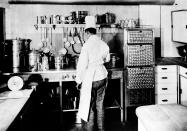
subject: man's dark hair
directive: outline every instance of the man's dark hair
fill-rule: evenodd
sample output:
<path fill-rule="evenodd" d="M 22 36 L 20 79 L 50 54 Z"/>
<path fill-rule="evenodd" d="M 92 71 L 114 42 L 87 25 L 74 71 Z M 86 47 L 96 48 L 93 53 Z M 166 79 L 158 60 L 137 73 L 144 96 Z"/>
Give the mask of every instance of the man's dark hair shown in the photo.
<path fill-rule="evenodd" d="M 96 34 L 96 29 L 94 28 L 88 28 L 84 31 L 87 32 L 88 32 L 92 34 Z"/>

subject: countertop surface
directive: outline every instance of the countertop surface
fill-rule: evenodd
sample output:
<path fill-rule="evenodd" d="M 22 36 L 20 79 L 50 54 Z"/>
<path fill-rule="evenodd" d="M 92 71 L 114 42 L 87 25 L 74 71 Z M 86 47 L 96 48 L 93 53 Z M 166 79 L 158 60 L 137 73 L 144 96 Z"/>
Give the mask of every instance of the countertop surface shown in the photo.
<path fill-rule="evenodd" d="M 187 60 L 183 59 L 185 58 L 179 57 L 165 57 L 161 58 L 156 58 L 156 60 L 155 64 L 158 65 L 179 65 L 185 67 L 187 67 Z"/>
<path fill-rule="evenodd" d="M 76 69 L 72 68 L 68 68 L 64 69 L 58 70 L 51 69 L 53 70 L 42 71 L 28 72 L 21 72 L 13 73 L 11 72 L 9 73 L 10 72 L 2 73 L 4 75 L 11 75 L 12 74 L 17 75 L 32 74 L 51 74 L 62 73 L 66 73 L 67 72 L 72 73 L 70 72 L 75 73 L 76 71 Z M 107 68 L 108 71 L 119 71 L 123 70 L 123 68 Z"/>
<path fill-rule="evenodd" d="M 31 93 L 32 93 L 33 90 L 31 89 L 26 89 L 28 90 L 24 90 L 20 91 L 20 93 L 22 92 L 23 94 L 18 96 L 18 94 L 12 95 L 14 94 L 10 94 L 13 93 L 9 91 L 9 92 L 2 94 L 0 94 L 1 95 L 0 98 L 0 131 L 6 131 L 10 125 L 16 117 L 23 107 L 29 98 Z"/>

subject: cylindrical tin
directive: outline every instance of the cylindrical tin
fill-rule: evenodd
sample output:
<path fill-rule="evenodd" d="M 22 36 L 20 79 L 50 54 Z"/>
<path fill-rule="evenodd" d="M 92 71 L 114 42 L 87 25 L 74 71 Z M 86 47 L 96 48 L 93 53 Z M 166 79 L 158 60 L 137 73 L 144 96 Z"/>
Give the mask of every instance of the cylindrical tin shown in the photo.
<path fill-rule="evenodd" d="M 20 53 L 18 52 L 13 52 L 13 67 L 17 67 L 15 68 L 20 67 Z"/>
<path fill-rule="evenodd" d="M 29 70 L 32 71 L 36 71 L 37 67 L 37 61 L 39 58 L 39 54 L 34 50 L 32 50 L 29 54 Z"/>
<path fill-rule="evenodd" d="M 13 72 L 19 72 L 20 66 L 20 56 L 21 48 L 21 44 L 20 40 L 14 39 L 16 40 L 12 40 L 12 62 Z"/>
<path fill-rule="evenodd" d="M 13 53 L 16 52 L 20 52 L 22 48 L 21 45 L 22 47 L 21 42 L 21 40 L 18 40 L 16 39 L 11 41 L 14 41 L 12 42 L 13 46 L 12 44 L 12 49 Z"/>
<path fill-rule="evenodd" d="M 55 69 L 60 70 L 62 66 L 62 60 L 61 56 L 56 56 L 55 59 Z"/>
<path fill-rule="evenodd" d="M 44 71 L 49 70 L 49 66 L 48 57 L 47 56 L 43 56 L 42 59 L 42 70 Z"/>

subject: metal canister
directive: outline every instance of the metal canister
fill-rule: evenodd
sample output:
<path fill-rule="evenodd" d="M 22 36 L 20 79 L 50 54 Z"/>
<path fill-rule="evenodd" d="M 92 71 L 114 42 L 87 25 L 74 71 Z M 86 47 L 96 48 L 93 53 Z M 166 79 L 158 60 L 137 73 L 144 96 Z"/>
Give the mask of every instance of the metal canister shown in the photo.
<path fill-rule="evenodd" d="M 21 58 L 22 60 L 21 55 L 21 48 L 22 50 L 21 40 L 17 39 L 13 40 L 12 41 L 12 51 L 13 65 L 13 72 L 19 72 L 21 67 L 21 60 L 22 62 Z"/>
<path fill-rule="evenodd" d="M 42 71 L 50 70 L 49 69 L 49 64 L 48 57 L 44 55 L 42 58 Z"/>
<path fill-rule="evenodd" d="M 21 46 L 21 40 L 19 39 L 14 39 L 16 40 L 11 40 L 13 41 L 12 44 L 13 44 L 12 47 L 12 51 L 15 52 L 20 52 L 22 47 L 21 48 L 22 44 Z"/>
<path fill-rule="evenodd" d="M 62 59 L 60 55 L 56 55 L 58 56 L 55 56 L 55 69 L 60 70 L 62 66 Z"/>
<path fill-rule="evenodd" d="M 37 69 L 37 62 L 39 58 L 39 54 L 37 52 L 37 50 L 36 52 L 33 48 L 29 54 L 29 71 L 36 71 Z"/>

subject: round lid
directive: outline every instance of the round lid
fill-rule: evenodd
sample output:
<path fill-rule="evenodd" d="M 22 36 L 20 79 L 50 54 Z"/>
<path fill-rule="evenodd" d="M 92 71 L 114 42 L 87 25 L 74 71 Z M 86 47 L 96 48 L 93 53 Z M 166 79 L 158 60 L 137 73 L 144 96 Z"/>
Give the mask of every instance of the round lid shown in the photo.
<path fill-rule="evenodd" d="M 17 91 L 21 89 L 23 87 L 24 83 L 23 79 L 21 77 L 17 76 L 11 76 L 13 77 L 9 78 L 8 83 L 8 88 L 13 91 Z"/>

